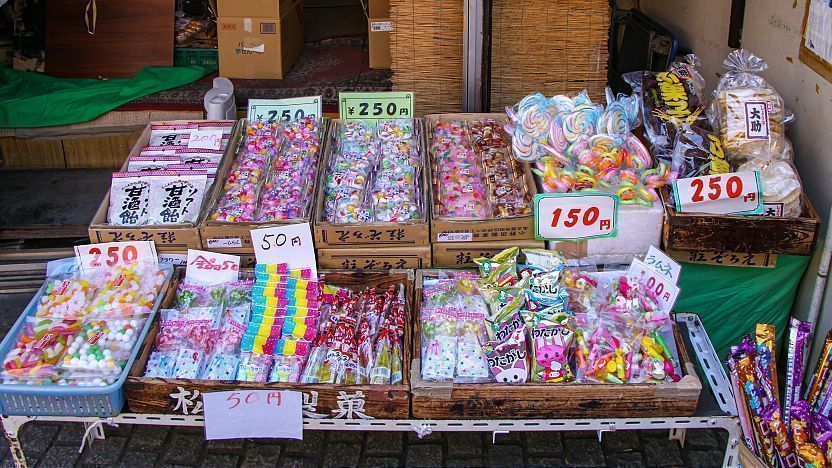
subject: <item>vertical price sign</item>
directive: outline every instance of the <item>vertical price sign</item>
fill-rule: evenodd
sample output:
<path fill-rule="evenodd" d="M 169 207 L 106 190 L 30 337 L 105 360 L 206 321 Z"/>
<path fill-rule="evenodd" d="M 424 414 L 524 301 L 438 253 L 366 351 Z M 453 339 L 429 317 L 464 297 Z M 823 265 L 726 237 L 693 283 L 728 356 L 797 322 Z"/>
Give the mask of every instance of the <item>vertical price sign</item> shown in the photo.
<path fill-rule="evenodd" d="M 610 194 L 578 192 L 558 194 L 549 193 L 535 195 L 535 234 L 537 239 L 544 240 L 576 240 L 609 237 L 615 237 L 617 233 L 617 226 L 619 199 L 618 195 Z"/>
<path fill-rule="evenodd" d="M 339 96 L 339 115 L 341 119 L 376 119 L 409 118 L 414 117 L 414 92 L 341 92 Z"/>
<path fill-rule="evenodd" d="M 763 203 L 759 171 L 738 172 L 679 179 L 674 182 L 674 198 L 677 212 L 687 212 L 719 214 L 755 215 L 763 212 Z"/>

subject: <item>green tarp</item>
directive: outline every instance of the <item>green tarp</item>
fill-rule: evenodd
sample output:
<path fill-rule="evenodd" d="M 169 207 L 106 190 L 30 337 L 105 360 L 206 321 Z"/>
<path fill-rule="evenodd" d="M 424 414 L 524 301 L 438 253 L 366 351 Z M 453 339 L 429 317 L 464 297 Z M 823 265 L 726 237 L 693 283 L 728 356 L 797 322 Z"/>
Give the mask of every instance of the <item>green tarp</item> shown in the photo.
<path fill-rule="evenodd" d="M 720 360 L 727 356 L 730 346 L 738 344 L 744 334 L 754 333 L 756 323 L 768 323 L 776 326 L 778 344 L 786 328 L 799 283 L 811 257 L 779 255 L 775 268 L 743 268 L 683 263 L 679 283 L 681 292 L 674 309 L 679 312 L 694 312 L 700 316 Z"/>
<path fill-rule="evenodd" d="M 191 83 L 212 71 L 198 66 L 174 67 L 146 67 L 131 78 L 95 79 L 79 79 L 57 78 L 33 72 L 26 72 L 12 69 L 0 64 L 0 128 L 20 128 L 53 126 L 85 122 L 98 117 L 132 100 L 160 91 Z"/>

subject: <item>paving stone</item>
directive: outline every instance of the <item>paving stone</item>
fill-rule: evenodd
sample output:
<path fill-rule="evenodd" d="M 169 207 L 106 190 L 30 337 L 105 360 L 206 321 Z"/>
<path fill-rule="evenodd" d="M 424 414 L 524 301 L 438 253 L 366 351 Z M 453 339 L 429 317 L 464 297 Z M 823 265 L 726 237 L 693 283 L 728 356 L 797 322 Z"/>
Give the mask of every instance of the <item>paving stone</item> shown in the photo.
<path fill-rule="evenodd" d="M 400 432 L 376 432 L 372 431 L 367 433 L 365 452 L 368 455 L 384 455 L 389 454 L 404 455 L 404 434 Z"/>
<path fill-rule="evenodd" d="M 647 466 L 655 467 L 666 466 L 679 466 L 683 464 L 678 443 L 676 441 L 665 438 L 657 437 L 642 437 L 643 453 Z"/>
<path fill-rule="evenodd" d="M 365 432 L 361 431 L 329 431 L 328 443 L 350 443 L 359 444 L 363 443 Z"/>
<path fill-rule="evenodd" d="M 621 430 L 623 431 L 607 432 L 603 432 L 601 445 L 605 453 L 626 452 L 636 450 L 639 448 L 640 444 L 638 433 L 630 430 Z"/>
<path fill-rule="evenodd" d="M 166 447 L 166 453 L 163 459 L 163 463 L 174 464 L 197 465 L 202 455 L 203 446 L 205 442 L 204 435 L 186 434 L 175 432 L 170 436 L 169 441 Z"/>
<path fill-rule="evenodd" d="M 22 426 L 19 431 L 19 437 L 24 453 L 28 456 L 39 456 L 46 452 L 61 429 L 58 425 L 49 425 L 43 424 L 29 423 Z"/>
<path fill-rule="evenodd" d="M 477 456 L 481 456 L 483 451 L 483 439 L 481 433 L 475 432 L 451 432 L 446 435 L 447 440 L 448 458 L 457 458 Z"/>
<path fill-rule="evenodd" d="M 495 444 L 522 444 L 524 439 L 522 432 L 510 432 L 506 434 L 495 434 L 492 440 L 492 434 L 486 433 L 489 442 L 493 442 Z"/>
<path fill-rule="evenodd" d="M 605 466 L 605 462 L 604 455 L 597 439 L 579 438 L 578 439 L 564 440 L 564 461 L 568 466 L 581 467 Z"/>
<path fill-rule="evenodd" d="M 250 441 L 246 445 L 241 465 L 243 467 L 252 467 L 275 466 L 278 461 L 283 448 L 282 446 L 275 443 L 271 444 L 260 444 Z"/>
<path fill-rule="evenodd" d="M 213 440 L 207 441 L 207 448 L 210 453 L 222 452 L 235 451 L 243 449 L 245 440 L 243 439 L 226 439 L 224 440 Z"/>
<path fill-rule="evenodd" d="M 488 466 L 493 467 L 510 467 L 515 468 L 523 463 L 523 447 L 518 445 L 492 445 L 488 447 Z"/>
<path fill-rule="evenodd" d="M 566 431 L 562 433 L 564 439 L 579 439 L 592 438 L 597 440 L 597 431 Z"/>
<path fill-rule="evenodd" d="M 443 457 L 442 450 L 442 446 L 438 444 L 417 444 L 408 447 L 407 451 L 406 466 L 411 467 L 432 467 L 441 466 Z"/>
<path fill-rule="evenodd" d="M 364 468 L 396 468 L 402 466 L 402 462 L 399 458 L 391 457 L 368 457 L 360 466 Z"/>
<path fill-rule="evenodd" d="M 103 440 L 97 440 L 90 446 L 85 446 L 81 461 L 82 465 L 116 465 L 124 448 L 127 443 L 127 438 L 123 437 L 108 437 Z"/>
<path fill-rule="evenodd" d="M 85 429 L 82 423 L 67 423 L 62 424 L 57 436 L 53 442 L 54 444 L 75 446 L 76 448 L 80 446 L 85 430 Z"/>
<path fill-rule="evenodd" d="M 303 440 L 297 441 L 287 441 L 285 447 L 286 453 L 294 455 L 294 454 L 312 456 L 318 458 L 320 457 L 324 450 L 326 438 L 326 431 L 305 431 Z"/>
<path fill-rule="evenodd" d="M 687 430 L 686 433 L 685 446 L 689 446 L 707 448 L 718 448 L 724 446 L 717 437 L 713 430 L 707 429 L 703 430 Z"/>
<path fill-rule="evenodd" d="M 556 466 L 564 466 L 564 462 L 561 458 L 541 457 L 530 457 L 525 465 L 528 468 L 548 468 Z"/>
<path fill-rule="evenodd" d="M 353 467 L 358 466 L 361 456 L 362 444 L 329 443 L 326 448 L 323 463 L 324 468 Z"/>
<path fill-rule="evenodd" d="M 616 453 L 607 455 L 606 460 L 607 466 L 624 467 L 631 467 L 636 468 L 645 466 L 642 455 L 637 452 L 630 452 L 628 453 Z"/>
<path fill-rule="evenodd" d="M 142 451 L 140 452 L 126 452 L 122 457 L 119 467 L 130 468 L 150 468 L 155 466 L 160 456 L 159 454 L 151 452 Z"/>
<path fill-rule="evenodd" d="M 482 467 L 487 466 L 483 459 L 478 457 L 468 457 L 470 458 L 460 459 L 446 460 L 443 466 L 446 468 L 463 468 Z"/>
<path fill-rule="evenodd" d="M 417 443 L 435 443 L 442 440 L 442 432 L 433 432 L 424 436 L 420 438 L 415 432 L 409 431 L 407 434 L 407 444 Z"/>
<path fill-rule="evenodd" d="M 282 461 L 281 466 L 287 468 L 318 468 L 319 463 L 313 459 L 298 457 L 287 457 Z"/>
<path fill-rule="evenodd" d="M 158 451 L 163 447 L 167 438 L 171 431 L 169 427 L 163 426 L 136 426 L 132 432 L 128 444 L 128 450 L 132 450 L 144 452 L 149 451 Z"/>
<path fill-rule="evenodd" d="M 240 459 L 239 455 L 229 454 L 207 453 L 205 456 L 200 466 L 206 468 L 236 468 Z"/>
<path fill-rule="evenodd" d="M 527 453 L 531 455 L 544 455 L 559 454 L 563 452 L 563 444 L 560 432 L 554 432 L 547 431 L 543 432 L 530 432 L 526 434 L 525 440 Z"/>
<path fill-rule="evenodd" d="M 69 446 L 54 445 L 47 450 L 37 468 L 70 467 L 74 465 L 80 455 L 78 451 L 77 447 Z"/>
<path fill-rule="evenodd" d="M 715 449 L 711 450 L 690 450 L 685 454 L 686 466 L 693 467 L 701 467 L 703 468 L 708 467 L 721 466 L 724 458 L 724 451 L 720 449 Z"/>

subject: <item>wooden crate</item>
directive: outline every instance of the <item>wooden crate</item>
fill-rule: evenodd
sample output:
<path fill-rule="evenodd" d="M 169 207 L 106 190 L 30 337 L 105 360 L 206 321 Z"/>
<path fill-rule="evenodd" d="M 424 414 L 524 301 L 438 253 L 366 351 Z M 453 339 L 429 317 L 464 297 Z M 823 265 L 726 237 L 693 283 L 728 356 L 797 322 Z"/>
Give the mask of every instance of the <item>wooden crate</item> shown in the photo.
<path fill-rule="evenodd" d="M 755 216 L 721 215 L 694 213 L 677 213 L 667 201 L 671 199 L 669 193 L 666 189 L 661 192 L 666 212 L 666 221 L 663 228 L 663 241 L 665 250 L 707 251 L 720 251 L 750 253 L 769 253 L 811 256 L 816 243 L 820 222 L 819 217 L 807 195 L 803 194 L 803 212 L 800 218 L 783 218 Z"/>
<path fill-rule="evenodd" d="M 420 374 L 420 359 L 415 358 L 411 369 L 412 413 L 414 418 L 439 419 L 476 419 L 480 418 L 513 419 L 620 417 L 663 417 L 692 415 L 696 409 L 702 385 L 677 330 L 676 341 L 684 377 L 678 382 L 659 384 L 632 384 L 620 385 L 568 383 L 564 384 L 531 383 L 513 384 L 488 383 L 478 384 L 454 384 L 446 382 L 427 382 L 422 380 Z M 423 277 L 435 277 L 439 270 L 419 270 L 416 279 L 414 319 L 414 339 L 413 356 L 421 356 L 420 313 Z"/>
<path fill-rule="evenodd" d="M 336 417 L 347 400 L 363 400 L 362 414 L 365 418 L 392 419 L 407 419 L 410 412 L 410 372 L 412 333 L 410 327 L 406 327 L 403 345 L 403 382 L 398 385 L 353 385 L 274 383 L 149 378 L 143 376 L 159 328 L 157 319 L 149 331 L 125 384 L 129 411 L 141 413 L 166 414 L 200 414 L 202 410 L 202 394 L 206 392 L 247 389 L 293 390 L 303 392 L 304 411 L 312 411 L 319 416 L 304 415 L 308 417 Z M 384 289 L 394 284 L 404 284 L 406 289 L 406 323 L 412 323 L 412 314 L 414 276 L 411 270 L 367 271 L 321 270 L 329 283 L 359 290 L 369 286 Z M 171 284 L 161 308 L 169 307 L 174 301 L 175 291 L 183 272 L 181 268 Z M 355 413 L 352 418 L 362 417 Z"/>

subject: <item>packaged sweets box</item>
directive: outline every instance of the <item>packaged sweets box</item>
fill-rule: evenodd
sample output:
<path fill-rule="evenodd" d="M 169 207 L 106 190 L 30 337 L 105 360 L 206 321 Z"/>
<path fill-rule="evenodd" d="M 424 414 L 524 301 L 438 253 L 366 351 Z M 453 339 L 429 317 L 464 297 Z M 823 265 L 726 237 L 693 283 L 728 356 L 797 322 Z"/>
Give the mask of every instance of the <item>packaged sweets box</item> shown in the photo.
<path fill-rule="evenodd" d="M 517 240 L 513 241 L 477 242 L 450 242 L 436 243 L 432 244 L 432 264 L 433 268 L 474 268 L 478 265 L 473 260 L 482 257 L 491 257 L 500 252 L 508 248 L 516 246 L 523 248 L 544 248 L 546 244 L 542 241 L 534 240 Z"/>
<path fill-rule="evenodd" d="M 200 219 L 205 215 L 210 196 L 203 200 L 196 222 L 189 223 L 162 225 L 128 226 L 115 226 L 108 223 L 108 212 L 110 208 L 110 191 L 108 191 L 100 205 L 89 226 L 89 235 L 91 243 L 98 243 L 132 241 L 154 241 L 157 251 L 162 252 L 184 251 L 190 248 L 197 249 L 201 248 L 202 244 L 198 227 Z M 127 171 L 130 158 L 139 155 L 150 141 L 153 125 L 179 125 L 197 122 L 219 122 L 228 123 L 228 121 L 195 121 L 177 120 L 175 121 L 151 122 L 146 127 L 135 144 L 131 149 L 121 169 L 122 172 Z M 239 136 L 239 128 L 235 125 L 231 132 L 230 137 L 219 163 L 221 168 L 228 158 L 230 150 Z M 214 180 L 220 180 L 219 170 Z"/>
<path fill-rule="evenodd" d="M 430 192 L 431 214 L 431 243 L 454 242 L 478 242 L 534 239 L 534 217 L 532 208 L 532 201 L 537 190 L 533 176 L 528 164 L 518 162 L 517 166 L 522 175 L 518 174 L 512 177 L 513 181 L 519 178 L 525 179 L 525 183 L 528 207 L 527 214 L 516 216 L 509 215 L 500 217 L 475 217 L 471 216 L 466 218 L 442 216 L 441 203 L 437 181 L 441 175 L 437 173 L 436 163 L 438 155 L 434 148 L 434 127 L 438 122 L 459 121 L 470 123 L 482 120 L 493 120 L 502 125 L 509 123 L 506 114 L 490 113 L 461 113 L 459 114 L 433 114 L 425 116 L 428 133 L 429 164 L 431 188 Z M 510 148 L 510 140 L 506 140 L 508 157 L 513 159 Z"/>
<path fill-rule="evenodd" d="M 314 212 L 314 198 L 309 201 L 305 214 L 297 218 L 281 220 L 236 222 L 212 220 L 212 214 L 216 212 L 219 204 L 225 192 L 225 183 L 234 164 L 241 151 L 241 146 L 245 143 L 243 135 L 249 122 L 245 119 L 241 119 L 238 125 L 240 132 L 240 137 L 229 144 L 228 157 L 224 160 L 217 173 L 217 181 L 208 197 L 206 211 L 199 226 L 199 231 L 202 243 L 200 248 L 212 251 L 245 256 L 254 252 L 250 231 L 254 229 L 307 222 L 311 222 Z M 313 185 L 310 197 L 314 197 L 318 181 L 322 159 L 322 155 L 326 150 L 325 136 L 330 122 L 329 118 L 323 118 L 318 124 L 318 136 L 321 145 L 317 157 L 317 171 L 315 175 L 310 181 Z"/>
<path fill-rule="evenodd" d="M 337 149 L 337 133 L 340 127 L 349 121 L 338 119 L 332 120 L 325 145 L 325 155 L 319 167 L 319 182 L 317 188 L 314 231 L 316 247 L 320 249 L 349 248 L 391 248 L 428 246 L 430 242 L 428 217 L 430 212 L 427 177 L 427 145 L 425 139 L 426 131 L 424 119 L 413 119 L 413 139 L 417 147 L 418 162 L 421 166 L 415 179 L 417 198 L 421 206 L 420 218 L 401 222 L 377 221 L 369 221 L 334 223 L 327 220 L 327 185 L 331 177 L 329 167 L 333 161 L 333 154 Z M 372 183 L 376 169 L 374 164 L 370 171 L 368 184 Z M 368 185 L 367 190 L 373 189 Z M 341 182 L 340 186 L 347 185 Z"/>
<path fill-rule="evenodd" d="M 420 269 L 430 268 L 432 264 L 431 246 L 419 246 L 414 247 L 370 248 L 366 247 L 356 248 L 316 249 L 319 268 L 324 268 L 357 270 Z"/>
<path fill-rule="evenodd" d="M 132 366 L 124 386 L 130 411 L 139 413 L 193 415 L 202 415 L 202 393 L 209 392 L 247 389 L 267 389 L 299 391 L 303 393 L 304 416 L 312 418 L 377 419 L 406 419 L 410 414 L 410 373 L 412 333 L 411 334 L 414 275 L 413 270 L 367 271 L 319 270 L 319 274 L 325 276 L 327 283 L 359 291 L 369 287 L 381 291 L 393 286 L 403 286 L 405 293 L 405 322 L 402 351 L 402 383 L 395 385 L 363 384 L 352 385 L 317 383 L 265 383 L 230 380 L 206 380 L 145 377 L 145 370 L 160 328 L 159 319 L 154 320 Z M 170 308 L 174 303 L 177 286 L 184 276 L 184 268 L 177 268 L 161 308 Z"/>

